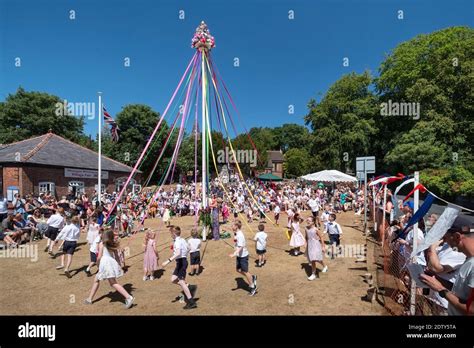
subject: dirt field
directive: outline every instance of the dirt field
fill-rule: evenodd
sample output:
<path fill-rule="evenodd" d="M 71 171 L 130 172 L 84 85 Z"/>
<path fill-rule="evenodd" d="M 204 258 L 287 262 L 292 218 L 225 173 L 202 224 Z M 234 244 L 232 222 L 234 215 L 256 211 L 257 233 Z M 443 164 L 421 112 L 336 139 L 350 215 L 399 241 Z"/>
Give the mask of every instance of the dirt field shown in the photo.
<path fill-rule="evenodd" d="M 255 254 L 253 237 L 258 221 L 251 224 L 253 231 L 249 231 L 245 224 L 243 230 L 247 237 L 250 254 L 250 272 L 258 275 L 259 292 L 255 297 L 249 297 L 241 275 L 235 272 L 235 259 L 230 259 L 232 239 L 204 242 L 201 249 L 203 271 L 199 276 L 187 277 L 189 284 L 197 285 L 196 294 L 198 308 L 190 311 L 182 310 L 183 304 L 176 300 L 180 292 L 178 286 L 171 283 L 170 278 L 175 264 L 170 264 L 162 271 L 157 272 L 159 279 L 143 282 L 143 254 L 142 250 L 143 234 L 122 241 L 122 246 L 129 246 L 130 254 L 127 260 L 128 270 L 119 281 L 136 298 L 135 305 L 127 311 L 123 306 L 123 298 L 106 283 L 102 283 L 92 307 L 84 305 L 83 300 L 88 294 L 94 278 L 87 276 L 84 270 L 89 260 L 88 246 L 85 241 L 85 233 L 81 238 L 78 249 L 73 259 L 72 272 L 73 276 L 70 280 L 60 271 L 55 270 L 60 258 L 53 259 L 43 252 L 45 241 L 34 242 L 38 247 L 38 259 L 35 263 L 29 258 L 0 257 L 0 315 L 103 315 L 317 315 L 382 315 L 387 314 L 380 305 L 362 301 L 368 287 L 363 276 L 366 272 L 366 263 L 356 262 L 356 257 L 346 258 L 326 259 L 329 269 L 328 273 L 320 273 L 320 279 L 310 282 L 305 271 L 306 259 L 304 255 L 293 257 L 288 254 L 288 241 L 282 227 L 274 227 L 270 222 L 265 225 L 269 235 L 268 262 L 263 268 L 254 268 Z M 349 212 L 337 215 L 344 232 L 343 244 L 365 244 L 365 237 L 357 230 L 353 213 Z M 160 264 L 171 255 L 169 230 L 163 228 L 161 220 L 155 219 L 147 222 L 147 227 L 160 228 L 157 243 L 160 254 Z M 186 238 L 193 223 L 193 217 L 173 218 L 172 223 L 181 226 Z M 230 224 L 220 226 L 222 230 L 230 231 Z"/>

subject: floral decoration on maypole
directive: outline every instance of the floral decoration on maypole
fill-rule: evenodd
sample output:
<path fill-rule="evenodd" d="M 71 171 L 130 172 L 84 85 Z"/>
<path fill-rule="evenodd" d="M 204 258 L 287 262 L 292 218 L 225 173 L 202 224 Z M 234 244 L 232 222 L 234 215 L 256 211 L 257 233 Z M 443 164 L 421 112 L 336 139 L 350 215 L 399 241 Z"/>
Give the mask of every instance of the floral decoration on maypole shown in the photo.
<path fill-rule="evenodd" d="M 192 39 L 191 47 L 200 50 L 205 50 L 209 51 L 213 48 L 215 47 L 215 40 L 213 36 L 211 35 L 209 30 L 205 22 L 203 20 L 198 27 L 197 26 L 196 31 Z"/>

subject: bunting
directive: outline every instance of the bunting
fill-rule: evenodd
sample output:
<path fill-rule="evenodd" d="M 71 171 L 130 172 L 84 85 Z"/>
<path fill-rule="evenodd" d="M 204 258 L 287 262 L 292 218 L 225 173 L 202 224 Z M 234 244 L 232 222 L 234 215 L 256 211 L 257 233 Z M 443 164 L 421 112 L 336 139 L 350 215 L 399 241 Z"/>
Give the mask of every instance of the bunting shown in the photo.
<path fill-rule="evenodd" d="M 425 193 L 427 191 L 425 187 L 420 183 L 419 183 L 404 199 L 403 202 L 405 202 L 418 190 L 423 193 Z"/>
<path fill-rule="evenodd" d="M 399 173 L 395 176 L 386 176 L 374 178 L 376 179 L 370 183 L 369 186 L 372 186 L 380 184 L 385 185 L 387 185 L 393 182 L 403 180 L 407 177 L 404 174 L 400 173 Z"/>
<path fill-rule="evenodd" d="M 435 199 L 435 196 L 428 194 L 428 195 L 424 201 L 423 204 L 410 219 L 404 229 L 402 235 L 406 232 L 408 228 L 412 226 L 423 218 L 427 213 L 431 207 Z"/>

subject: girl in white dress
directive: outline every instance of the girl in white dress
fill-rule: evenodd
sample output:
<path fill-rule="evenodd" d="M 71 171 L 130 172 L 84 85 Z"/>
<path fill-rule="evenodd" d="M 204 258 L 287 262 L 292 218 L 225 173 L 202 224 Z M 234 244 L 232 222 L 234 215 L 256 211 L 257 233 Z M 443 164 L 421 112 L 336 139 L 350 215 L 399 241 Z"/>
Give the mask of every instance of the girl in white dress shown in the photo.
<path fill-rule="evenodd" d="M 87 242 L 91 245 L 99 234 L 100 225 L 97 222 L 97 217 L 93 216 L 95 217 L 91 217 L 90 220 L 88 227 L 87 238 Z"/>
<path fill-rule="evenodd" d="M 120 284 L 118 284 L 116 279 L 123 275 L 123 271 L 116 259 L 116 253 L 119 246 L 115 240 L 114 231 L 110 229 L 104 232 L 102 241 L 99 245 L 99 249 L 98 253 L 97 262 L 99 269 L 91 289 L 90 296 L 85 300 L 85 304 L 92 304 L 95 295 L 99 287 L 101 280 L 107 279 L 111 287 L 112 287 L 125 297 L 125 306 L 127 309 L 131 307 L 134 299 Z"/>
<path fill-rule="evenodd" d="M 166 205 L 163 215 L 163 217 L 162 219 L 165 225 L 168 227 L 170 226 L 170 221 L 171 217 L 170 210 L 168 205 Z"/>
<path fill-rule="evenodd" d="M 290 247 L 292 247 L 292 251 L 291 249 L 290 254 L 291 255 L 297 256 L 303 253 L 300 252 L 300 247 L 304 246 L 306 244 L 305 239 L 303 235 L 300 230 L 300 226 L 299 225 L 302 220 L 300 219 L 300 215 L 297 213 L 295 213 L 292 219 L 291 223 L 291 227 L 292 233 L 290 241 Z"/>

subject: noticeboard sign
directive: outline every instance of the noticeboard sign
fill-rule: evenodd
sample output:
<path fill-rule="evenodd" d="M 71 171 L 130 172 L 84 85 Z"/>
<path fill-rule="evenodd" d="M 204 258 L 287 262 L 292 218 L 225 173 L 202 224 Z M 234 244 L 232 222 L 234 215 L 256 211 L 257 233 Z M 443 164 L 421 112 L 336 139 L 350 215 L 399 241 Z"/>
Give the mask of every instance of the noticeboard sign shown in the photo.
<path fill-rule="evenodd" d="M 361 175 L 363 176 L 364 171 L 366 174 L 375 173 L 375 156 L 368 156 L 366 157 L 357 157 L 356 160 L 356 171 L 358 174 L 358 176 Z"/>

